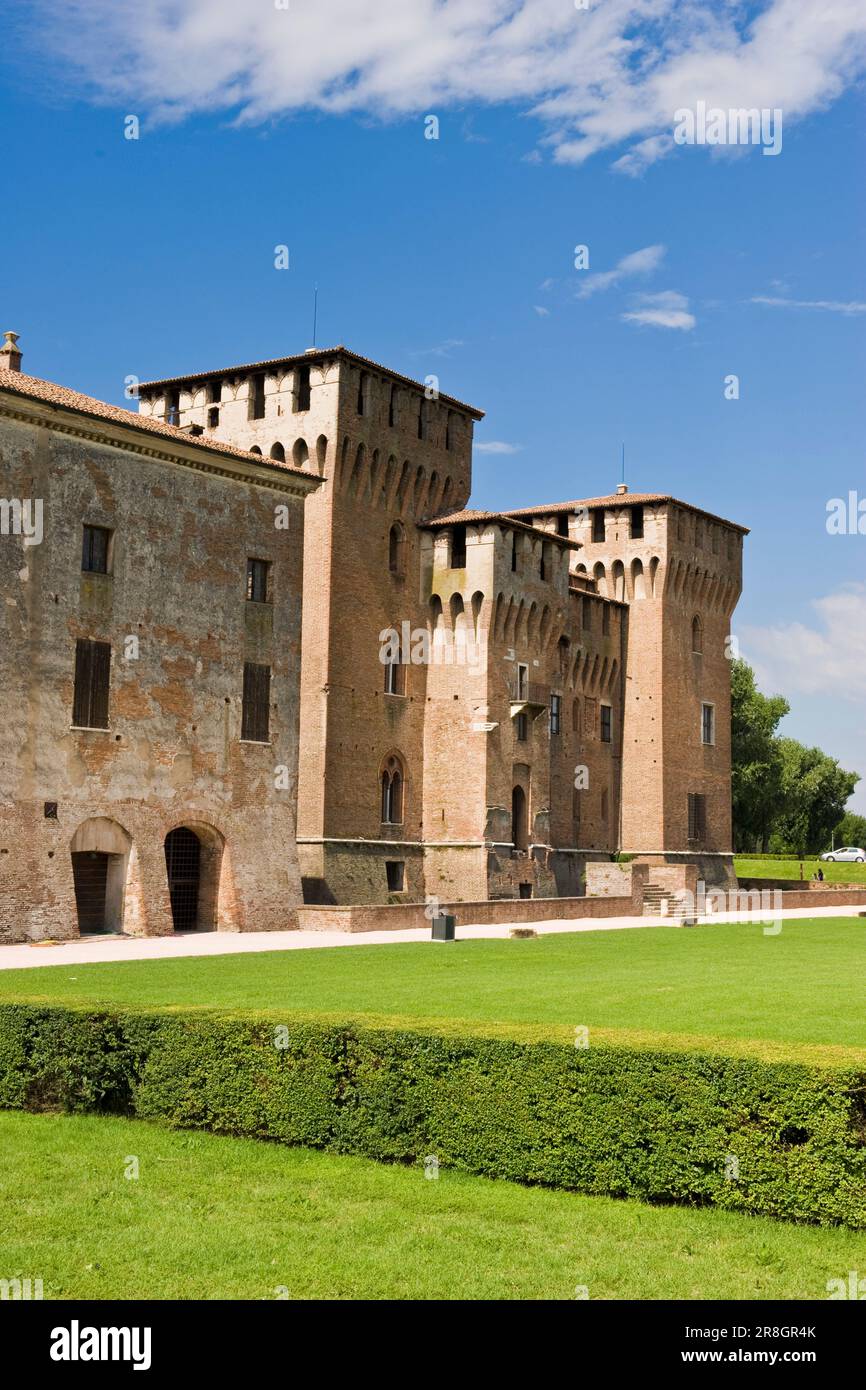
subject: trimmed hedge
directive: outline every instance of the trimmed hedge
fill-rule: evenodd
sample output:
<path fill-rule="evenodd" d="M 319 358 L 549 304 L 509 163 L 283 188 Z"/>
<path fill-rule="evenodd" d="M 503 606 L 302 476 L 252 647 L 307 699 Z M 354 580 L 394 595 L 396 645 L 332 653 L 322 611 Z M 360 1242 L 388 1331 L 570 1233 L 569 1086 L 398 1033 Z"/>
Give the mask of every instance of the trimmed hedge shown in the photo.
<path fill-rule="evenodd" d="M 379 1029 L 307 1019 L 279 1026 L 263 1017 L 185 1011 L 161 1013 L 12 1004 L 0 1006 L 0 1107 L 121 1113 L 184 1126 L 408 1163 L 434 1154 L 442 1165 L 492 1177 L 651 1201 L 702 1204 L 815 1222 L 866 1228 L 866 1078 L 858 1069 L 603 1045 L 580 1049 L 557 1043 Z"/>

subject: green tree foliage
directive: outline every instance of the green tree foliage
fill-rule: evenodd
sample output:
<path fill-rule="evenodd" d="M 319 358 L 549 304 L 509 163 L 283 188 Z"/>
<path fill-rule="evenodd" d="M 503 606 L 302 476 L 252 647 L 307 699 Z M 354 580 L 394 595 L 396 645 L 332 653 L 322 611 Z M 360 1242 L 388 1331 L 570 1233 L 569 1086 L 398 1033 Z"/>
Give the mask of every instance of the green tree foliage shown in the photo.
<path fill-rule="evenodd" d="M 866 817 L 849 811 L 845 813 L 835 829 L 835 845 L 840 846 L 850 845 L 866 849 Z"/>
<path fill-rule="evenodd" d="M 732 796 L 735 849 L 743 852 L 818 853 L 829 846 L 832 832 L 843 822 L 844 808 L 860 777 L 843 769 L 836 760 L 816 748 L 808 748 L 793 739 L 779 736 L 775 729 L 790 707 L 784 696 L 764 696 L 758 689 L 752 669 L 742 659 L 732 662 Z M 860 843 L 856 835 L 844 840 L 837 829 L 837 842 Z M 866 826 L 863 817 L 855 817 L 862 831 Z"/>
<path fill-rule="evenodd" d="M 753 670 L 743 659 L 735 659 L 731 665 L 732 699 L 731 722 L 732 746 L 732 799 L 735 849 L 743 851 L 763 851 L 767 849 L 781 798 L 782 776 L 782 760 L 776 728 L 790 707 L 782 696 L 767 697 L 758 690 Z"/>

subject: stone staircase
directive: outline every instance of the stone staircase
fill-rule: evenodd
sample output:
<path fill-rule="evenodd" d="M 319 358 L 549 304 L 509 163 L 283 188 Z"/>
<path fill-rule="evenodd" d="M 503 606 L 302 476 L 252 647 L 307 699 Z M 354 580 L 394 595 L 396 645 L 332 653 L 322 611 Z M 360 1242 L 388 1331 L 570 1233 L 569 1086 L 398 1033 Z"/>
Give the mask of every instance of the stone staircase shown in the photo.
<path fill-rule="evenodd" d="M 694 919 L 689 917 L 688 905 L 684 897 L 649 880 L 645 885 L 643 903 L 643 916 L 664 917 L 673 924 L 681 926 Z"/>

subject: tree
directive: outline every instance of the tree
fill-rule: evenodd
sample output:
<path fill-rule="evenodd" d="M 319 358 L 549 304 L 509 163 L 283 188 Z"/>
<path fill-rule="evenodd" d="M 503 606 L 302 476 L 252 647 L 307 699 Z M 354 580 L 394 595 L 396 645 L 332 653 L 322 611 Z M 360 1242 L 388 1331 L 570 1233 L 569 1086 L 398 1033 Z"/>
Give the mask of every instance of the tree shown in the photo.
<path fill-rule="evenodd" d="M 866 849 L 866 817 L 849 811 L 845 813 L 835 828 L 834 837 L 836 846 L 855 846 Z"/>
<path fill-rule="evenodd" d="M 740 658 L 731 663 L 732 802 L 735 851 L 766 850 L 779 810 L 782 791 L 783 762 L 775 728 L 791 708 L 782 696 L 767 697 L 759 691 L 751 667 Z"/>
<path fill-rule="evenodd" d="M 794 852 L 801 855 L 820 852 L 828 847 L 831 833 L 842 817 L 845 805 L 859 781 L 859 774 L 843 770 L 837 761 L 817 748 L 808 748 L 793 739 L 782 738 L 778 740 L 782 758 L 782 802 L 775 828 L 775 838 L 780 844 L 783 852 Z"/>

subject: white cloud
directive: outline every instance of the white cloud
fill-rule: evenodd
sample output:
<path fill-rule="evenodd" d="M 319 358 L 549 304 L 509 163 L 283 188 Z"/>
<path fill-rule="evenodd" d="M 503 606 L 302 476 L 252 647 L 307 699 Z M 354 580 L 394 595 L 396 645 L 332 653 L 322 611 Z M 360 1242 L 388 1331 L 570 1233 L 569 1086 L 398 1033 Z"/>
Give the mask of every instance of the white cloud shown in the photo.
<path fill-rule="evenodd" d="M 798 300 L 782 297 L 754 296 L 750 302 L 770 307 L 805 309 L 839 313 L 843 315 L 856 315 L 866 313 L 866 303 L 857 301 L 805 300 Z"/>
<path fill-rule="evenodd" d="M 409 355 L 414 358 L 431 356 L 444 357 L 449 357 L 454 349 L 464 346 L 463 340 L 453 339 L 447 339 L 441 343 L 424 349 L 411 351 Z"/>
<path fill-rule="evenodd" d="M 479 453 L 488 454 L 508 455 L 517 453 L 521 450 L 523 446 L 501 441 L 478 442 L 474 443 L 474 450 Z"/>
<path fill-rule="evenodd" d="M 597 292 L 608 290 L 628 278 L 638 275 L 650 273 L 659 266 L 664 256 L 666 248 L 662 245 L 651 245 L 624 256 L 612 270 L 582 275 L 576 293 L 578 298 L 586 298 Z"/>
<path fill-rule="evenodd" d="M 550 310 L 544 306 L 534 305 L 533 307 L 536 314 L 540 317 L 546 317 L 550 316 Z"/>
<path fill-rule="evenodd" d="M 866 702 L 866 584 L 853 584 L 810 603 L 816 619 L 813 625 L 800 621 L 767 626 L 747 626 L 736 629 L 744 651 L 756 671 L 762 689 L 785 693 L 824 694 L 834 700 Z"/>
<path fill-rule="evenodd" d="M 782 108 L 786 124 L 829 105 L 866 70 L 866 9 L 861 0 L 766 0 L 760 13 L 740 3 L 707 4 L 705 0 L 605 0 L 580 11 L 566 0 L 291 0 L 288 10 L 269 2 L 247 7 L 234 0 L 64 0 L 33 0 L 27 14 L 33 52 L 56 64 L 58 56 L 89 93 L 158 119 L 181 119 L 195 112 L 230 111 L 244 121 L 264 122 L 289 112 L 312 110 L 378 117 L 413 116 L 419 118 L 473 102 L 521 104 L 543 124 L 543 142 L 558 162 L 579 164 L 598 151 L 621 148 L 616 167 L 637 174 L 670 151 L 674 112 L 702 101 L 725 108 Z"/>
<path fill-rule="evenodd" d="M 695 327 L 696 319 L 689 309 L 689 299 L 678 291 L 664 291 L 656 294 L 642 294 L 636 297 L 637 308 L 620 315 L 622 321 L 645 325 L 684 331 L 689 331 Z"/>

